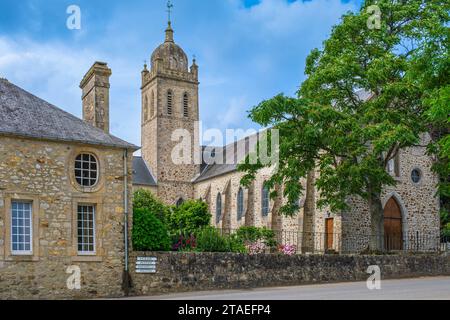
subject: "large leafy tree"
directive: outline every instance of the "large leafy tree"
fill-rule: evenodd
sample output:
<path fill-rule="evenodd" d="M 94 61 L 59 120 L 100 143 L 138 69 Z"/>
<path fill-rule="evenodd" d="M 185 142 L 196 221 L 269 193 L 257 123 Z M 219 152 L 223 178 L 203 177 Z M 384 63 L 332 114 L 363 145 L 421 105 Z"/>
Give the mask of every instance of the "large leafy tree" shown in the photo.
<path fill-rule="evenodd" d="M 389 161 L 396 157 L 400 149 L 421 144 L 421 134 L 431 130 L 432 104 L 448 115 L 448 100 L 433 101 L 434 92 L 441 90 L 444 75 L 449 69 L 441 65 L 444 56 L 448 58 L 448 27 L 450 2 L 446 0 L 410 0 L 406 1 L 380 0 L 365 2 L 358 13 L 349 13 L 343 16 L 341 23 L 333 28 L 331 35 L 324 43 L 323 48 L 313 50 L 307 59 L 306 74 L 308 79 L 301 85 L 297 99 L 280 95 L 261 103 L 250 111 L 250 118 L 263 126 L 279 129 L 280 141 L 278 169 L 267 184 L 274 190 L 276 185 L 284 185 L 283 194 L 289 201 L 281 210 L 282 214 L 292 215 L 297 209 L 296 200 L 304 191 L 299 181 L 315 170 L 320 171 L 315 183 L 320 193 L 319 206 L 329 206 L 332 211 L 346 210 L 350 196 L 359 196 L 366 200 L 370 209 L 372 234 L 383 235 L 383 210 L 381 200 L 381 192 L 385 186 L 395 185 L 396 180 L 386 171 Z M 256 165 L 246 162 L 238 168 L 246 173 L 241 183 L 248 185 L 263 166 L 259 161 Z M 373 4 L 378 6 L 381 15 L 379 29 L 369 24 L 374 18 Z M 372 248 L 381 248 L 383 237 L 374 237 Z"/>

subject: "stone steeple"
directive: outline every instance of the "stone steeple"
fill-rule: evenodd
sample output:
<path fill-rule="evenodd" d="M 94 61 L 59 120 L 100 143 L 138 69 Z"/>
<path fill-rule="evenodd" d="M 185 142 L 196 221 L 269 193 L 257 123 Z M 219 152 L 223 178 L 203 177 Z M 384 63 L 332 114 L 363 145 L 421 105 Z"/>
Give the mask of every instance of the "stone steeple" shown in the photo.
<path fill-rule="evenodd" d="M 145 65 L 142 74 L 142 157 L 151 169 L 157 184 L 157 196 L 168 204 L 175 204 L 181 200 L 193 199 L 194 193 L 192 180 L 200 174 L 200 165 L 193 162 L 198 158 L 198 122 L 199 118 L 198 95 L 198 67 L 195 60 L 190 68 L 186 53 L 174 40 L 174 31 L 169 17 L 168 25 L 165 31 L 165 41 L 153 51 L 151 58 L 150 71 Z M 177 152 L 173 153 L 181 141 L 172 141 L 172 137 L 178 132 L 189 133 L 190 137 L 183 137 L 191 149 L 186 151 L 181 160 L 177 159 Z M 169 1 L 169 14 L 172 8 Z"/>

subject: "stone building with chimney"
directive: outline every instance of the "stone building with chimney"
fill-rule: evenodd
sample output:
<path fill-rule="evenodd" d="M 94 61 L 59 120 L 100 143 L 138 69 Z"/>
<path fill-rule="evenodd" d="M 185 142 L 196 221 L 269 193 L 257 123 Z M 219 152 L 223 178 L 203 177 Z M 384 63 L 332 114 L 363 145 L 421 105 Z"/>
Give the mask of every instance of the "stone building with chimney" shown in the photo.
<path fill-rule="evenodd" d="M 76 117 L 48 103 L 4 79 L 0 79 L 0 299 L 30 299 L 56 297 L 61 298 L 79 298 L 123 295 L 122 281 L 125 270 L 125 239 L 126 218 L 131 209 L 132 176 L 133 154 L 139 148 L 114 136 L 109 133 L 109 78 L 111 71 L 105 63 L 95 63 L 81 82 L 83 93 L 83 120 Z"/>

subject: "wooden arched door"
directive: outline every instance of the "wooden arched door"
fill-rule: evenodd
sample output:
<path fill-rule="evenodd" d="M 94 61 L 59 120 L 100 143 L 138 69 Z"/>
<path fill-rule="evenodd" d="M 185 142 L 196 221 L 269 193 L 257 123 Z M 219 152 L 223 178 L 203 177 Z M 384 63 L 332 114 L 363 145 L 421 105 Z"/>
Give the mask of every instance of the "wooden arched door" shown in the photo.
<path fill-rule="evenodd" d="M 401 209 L 398 203 L 393 196 L 387 203 L 384 209 L 384 237 L 385 249 L 389 251 L 392 250 L 403 250 L 403 237 L 402 216 Z"/>

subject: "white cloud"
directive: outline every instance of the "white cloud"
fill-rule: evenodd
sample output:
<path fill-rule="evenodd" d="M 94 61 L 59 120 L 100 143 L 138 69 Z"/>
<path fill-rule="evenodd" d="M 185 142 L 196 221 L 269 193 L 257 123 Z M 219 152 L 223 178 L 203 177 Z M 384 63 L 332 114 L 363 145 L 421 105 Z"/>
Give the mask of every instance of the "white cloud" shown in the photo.
<path fill-rule="evenodd" d="M 81 90 L 79 84 L 82 78 L 94 62 L 108 56 L 102 53 L 84 49 L 73 49 L 61 43 L 55 42 L 40 43 L 24 38 L 15 40 L 5 37 L 0 37 L 0 76 L 8 79 L 12 82 L 39 97 L 79 117 L 82 115 L 81 96 Z M 113 75 L 111 79 L 111 129 L 112 133 L 139 145 L 140 137 L 139 126 L 140 116 L 139 105 L 135 112 L 130 111 L 140 102 L 139 92 L 133 92 L 133 88 L 139 86 L 139 71 L 133 72 L 128 64 L 120 59 L 109 58 L 105 59 L 113 70 Z"/>
<path fill-rule="evenodd" d="M 247 119 L 247 111 L 254 105 L 279 93 L 294 94 L 302 79 L 305 59 L 310 50 L 320 45 L 344 11 L 355 9 L 355 3 L 342 4 L 340 0 L 321 0 L 288 2 L 284 0 L 264 0 L 250 8 L 243 8 L 241 0 L 216 1 L 206 4 L 211 11 L 201 13 L 204 3 L 200 1 L 178 4 L 178 18 L 175 23 L 176 41 L 184 48 L 189 56 L 195 52 L 200 69 L 200 107 L 203 121 L 207 127 L 230 128 L 245 128 L 256 127 Z M 0 34 L 0 75 L 42 98 L 76 115 L 81 116 L 81 92 L 78 86 L 82 77 L 95 60 L 106 61 L 113 70 L 111 81 L 111 126 L 113 134 L 136 144 L 140 145 L 140 73 L 143 62 L 163 39 L 164 19 L 164 7 L 159 14 L 152 4 L 136 4 L 125 12 L 121 1 L 111 15 L 105 17 L 106 25 L 97 25 L 89 9 L 83 9 L 84 20 L 81 32 L 42 42 L 33 40 L 33 33 L 23 37 Z M 192 12 L 197 13 L 195 21 L 189 19 Z M 148 13 L 147 6 L 153 8 Z"/>

